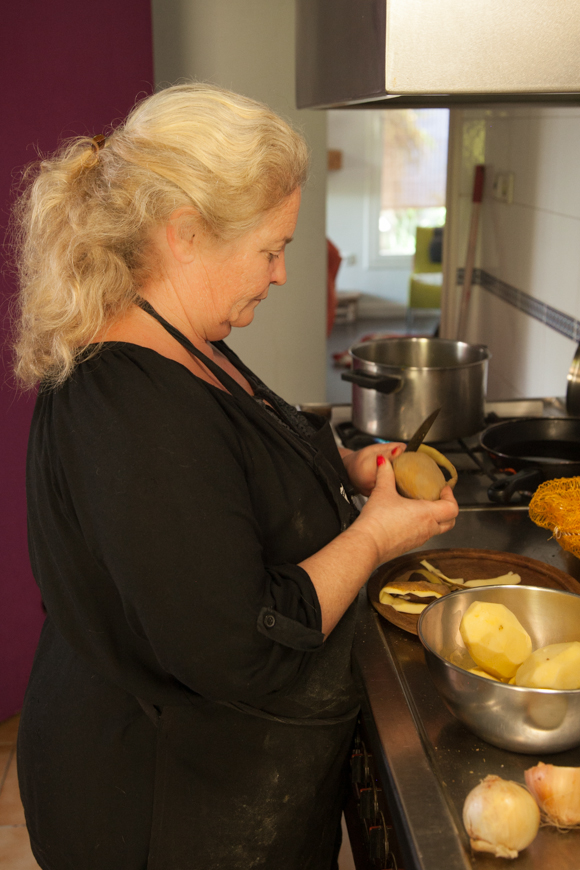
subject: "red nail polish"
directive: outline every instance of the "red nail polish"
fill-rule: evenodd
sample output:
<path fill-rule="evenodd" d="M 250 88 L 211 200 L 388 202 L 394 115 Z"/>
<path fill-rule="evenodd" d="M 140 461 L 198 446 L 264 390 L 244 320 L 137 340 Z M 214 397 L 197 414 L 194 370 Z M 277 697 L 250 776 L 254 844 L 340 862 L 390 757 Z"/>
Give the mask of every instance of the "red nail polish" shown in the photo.
<path fill-rule="evenodd" d="M 378 457 L 377 455 L 377 466 L 380 466 L 386 464 L 386 460 L 384 456 L 383 455 L 379 455 Z"/>

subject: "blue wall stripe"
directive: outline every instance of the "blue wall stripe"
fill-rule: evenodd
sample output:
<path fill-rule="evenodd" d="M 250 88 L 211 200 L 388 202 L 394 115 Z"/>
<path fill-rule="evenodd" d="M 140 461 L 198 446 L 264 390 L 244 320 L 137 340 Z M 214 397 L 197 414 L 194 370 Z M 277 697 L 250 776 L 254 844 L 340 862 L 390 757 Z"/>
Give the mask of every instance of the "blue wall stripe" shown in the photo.
<path fill-rule="evenodd" d="M 514 287 L 505 283 L 482 269 L 474 269 L 473 276 L 473 283 L 481 287 L 526 314 L 536 319 L 570 339 L 580 342 L 580 320 L 562 312 Z M 457 285 L 463 284 L 464 269 L 457 269 Z"/>

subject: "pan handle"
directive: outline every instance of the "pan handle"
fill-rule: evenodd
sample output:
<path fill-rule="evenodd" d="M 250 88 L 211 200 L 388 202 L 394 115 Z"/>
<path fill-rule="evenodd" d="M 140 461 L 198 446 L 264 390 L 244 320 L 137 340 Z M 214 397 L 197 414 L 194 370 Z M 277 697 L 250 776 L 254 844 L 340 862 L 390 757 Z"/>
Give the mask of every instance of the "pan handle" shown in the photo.
<path fill-rule="evenodd" d="M 490 500 L 495 503 L 509 503 L 514 495 L 521 492 L 533 492 L 545 478 L 540 468 L 529 468 L 523 469 L 507 479 L 496 480 L 488 489 L 488 496 Z"/>
<path fill-rule="evenodd" d="M 387 394 L 394 392 L 399 388 L 402 382 L 401 378 L 391 376 L 368 373 L 357 371 L 355 372 L 344 372 L 341 376 L 343 380 L 351 382 L 365 389 L 372 389 L 382 393 Z"/>

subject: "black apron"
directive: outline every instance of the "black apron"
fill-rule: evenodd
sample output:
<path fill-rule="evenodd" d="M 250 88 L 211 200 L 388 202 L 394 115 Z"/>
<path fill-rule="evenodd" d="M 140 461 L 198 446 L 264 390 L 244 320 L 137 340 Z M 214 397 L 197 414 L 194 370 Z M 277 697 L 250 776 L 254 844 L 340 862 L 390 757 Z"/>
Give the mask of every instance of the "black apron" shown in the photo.
<path fill-rule="evenodd" d="M 276 700 L 268 709 L 256 709 L 246 704 L 223 702 L 223 714 L 213 714 L 206 723 L 191 716 L 191 708 L 174 707 L 148 711 L 158 729 L 157 776 L 164 786 L 157 788 L 149 870 L 251 870 L 329 870 L 335 865 L 342 809 L 348 786 L 348 759 L 360 703 L 351 675 L 351 652 L 356 606 L 354 602 L 315 656 L 315 664 L 292 693 Z M 307 440 L 292 426 L 294 410 L 276 396 L 222 343 L 215 344 L 249 380 L 256 393 L 286 417 L 285 423 L 260 405 L 242 387 L 145 302 L 140 306 L 158 321 L 183 347 L 203 362 L 257 423 L 276 426 L 313 469 L 334 505 L 343 531 L 359 514 L 351 499 L 352 489 L 328 422 L 315 415 L 307 415 L 314 434 Z M 200 805 L 195 796 L 196 788 L 204 788 L 202 817 L 191 819 L 191 805 Z M 200 767 L 200 745 L 223 753 L 218 762 L 210 755 Z M 188 850 L 193 826 L 199 830 L 195 857 Z"/>

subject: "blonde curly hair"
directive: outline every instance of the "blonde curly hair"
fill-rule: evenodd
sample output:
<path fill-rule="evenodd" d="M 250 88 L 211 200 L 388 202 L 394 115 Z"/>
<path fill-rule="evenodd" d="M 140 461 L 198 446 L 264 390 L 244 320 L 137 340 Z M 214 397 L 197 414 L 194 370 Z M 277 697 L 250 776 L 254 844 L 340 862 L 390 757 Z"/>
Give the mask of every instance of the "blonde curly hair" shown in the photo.
<path fill-rule="evenodd" d="M 223 241 L 239 237 L 257 225 L 265 213 L 305 183 L 308 161 L 307 147 L 301 135 L 263 104 L 214 86 L 203 84 L 185 84 L 167 88 L 139 102 L 125 121 L 101 144 L 86 136 L 66 142 L 52 157 L 30 167 L 24 174 L 24 190 L 12 214 L 20 286 L 15 344 L 15 373 L 22 386 L 32 386 L 39 381 L 57 386 L 68 377 L 87 345 L 92 344 L 107 325 L 123 315 L 134 301 L 145 277 L 149 274 L 148 241 L 153 228 L 167 220 L 178 207 L 194 207 L 210 232 Z"/>

